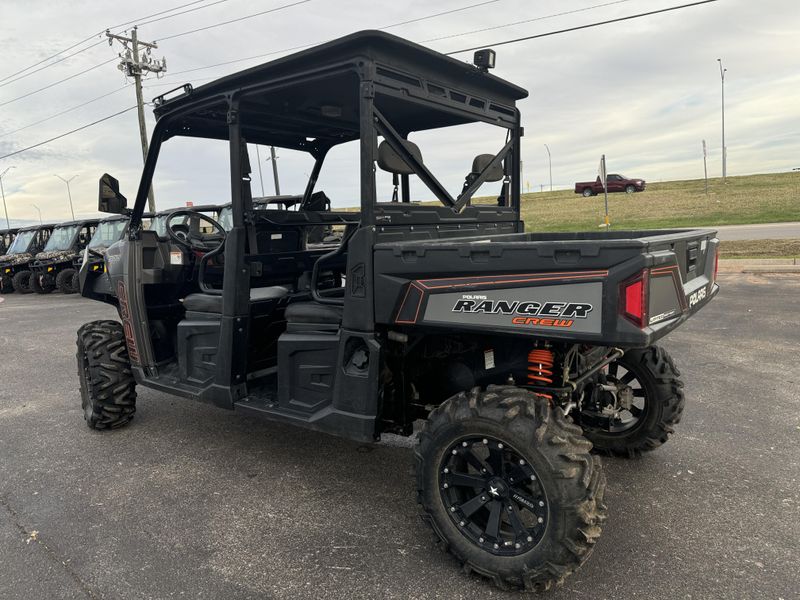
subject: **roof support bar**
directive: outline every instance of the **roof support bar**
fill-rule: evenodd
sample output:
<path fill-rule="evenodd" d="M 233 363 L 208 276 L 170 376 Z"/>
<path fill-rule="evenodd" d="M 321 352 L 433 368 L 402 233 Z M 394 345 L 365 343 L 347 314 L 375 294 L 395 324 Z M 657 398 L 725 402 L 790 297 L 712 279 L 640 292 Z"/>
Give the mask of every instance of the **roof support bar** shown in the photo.
<path fill-rule="evenodd" d="M 376 128 L 396 153 L 397 153 L 443 204 L 450 207 L 455 207 L 456 202 L 442 185 L 423 163 L 417 160 L 415 156 L 408 151 L 403 142 L 402 138 L 389 122 L 376 107 L 374 107 L 375 123 Z"/>
<path fill-rule="evenodd" d="M 478 176 L 459 196 L 454 206 L 454 210 L 459 211 L 467 204 L 477 190 L 486 180 L 492 169 L 502 162 L 513 148 L 515 138 L 513 137 L 494 157 L 492 161 L 482 170 Z"/>

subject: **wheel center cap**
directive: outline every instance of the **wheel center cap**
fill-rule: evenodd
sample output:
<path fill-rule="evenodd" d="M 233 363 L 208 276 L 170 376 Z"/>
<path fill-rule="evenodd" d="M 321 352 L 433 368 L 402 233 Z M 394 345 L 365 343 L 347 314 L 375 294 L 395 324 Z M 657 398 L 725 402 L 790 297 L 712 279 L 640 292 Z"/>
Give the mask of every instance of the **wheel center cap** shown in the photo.
<path fill-rule="evenodd" d="M 506 495 L 508 490 L 507 486 L 501 479 L 497 478 L 493 478 L 488 481 L 487 486 L 487 493 L 494 498 L 499 498 Z"/>

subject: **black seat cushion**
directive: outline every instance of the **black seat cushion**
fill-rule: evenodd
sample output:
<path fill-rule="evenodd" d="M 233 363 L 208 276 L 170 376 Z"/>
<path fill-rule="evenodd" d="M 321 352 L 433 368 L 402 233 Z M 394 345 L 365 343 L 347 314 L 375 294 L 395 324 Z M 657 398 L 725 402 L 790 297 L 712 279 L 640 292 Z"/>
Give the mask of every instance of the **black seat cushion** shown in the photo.
<path fill-rule="evenodd" d="M 285 318 L 288 323 L 340 324 L 342 319 L 343 310 L 342 306 L 322 304 L 315 302 L 297 302 L 289 304 L 285 311 Z"/>
<path fill-rule="evenodd" d="M 189 311 L 215 313 L 222 313 L 222 296 L 202 293 L 194 293 L 185 297 L 183 304 L 185 309 Z M 271 286 L 269 287 L 251 288 L 250 293 L 250 303 L 256 303 L 261 301 L 276 300 L 285 297 L 288 293 L 288 288 L 281 286 Z"/>

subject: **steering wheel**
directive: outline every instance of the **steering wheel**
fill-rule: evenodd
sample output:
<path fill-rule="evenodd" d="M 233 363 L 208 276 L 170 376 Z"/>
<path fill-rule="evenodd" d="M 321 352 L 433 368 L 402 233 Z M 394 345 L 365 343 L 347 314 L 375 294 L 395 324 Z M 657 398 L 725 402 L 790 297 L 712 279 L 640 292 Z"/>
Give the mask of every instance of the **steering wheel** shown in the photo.
<path fill-rule="evenodd" d="M 197 211 L 183 209 L 174 211 L 168 215 L 165 226 L 169 238 L 176 243 L 186 248 L 190 251 L 197 251 L 205 253 L 220 249 L 225 243 L 227 232 L 221 224 L 209 216 Z M 185 224 L 176 224 L 174 230 L 171 222 L 180 217 L 196 218 L 210 224 L 214 229 L 214 233 L 205 235 L 192 230 L 192 227 Z M 210 235 L 214 238 L 209 239 Z"/>

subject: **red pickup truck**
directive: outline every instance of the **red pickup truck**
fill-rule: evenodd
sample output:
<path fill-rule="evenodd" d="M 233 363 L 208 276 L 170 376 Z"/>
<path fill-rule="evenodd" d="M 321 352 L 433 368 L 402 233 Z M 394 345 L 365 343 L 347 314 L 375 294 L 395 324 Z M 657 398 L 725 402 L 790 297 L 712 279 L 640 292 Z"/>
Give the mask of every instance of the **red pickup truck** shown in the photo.
<path fill-rule="evenodd" d="M 645 180 L 639 179 L 630 179 L 618 174 L 607 174 L 607 182 L 608 192 L 624 192 L 629 194 L 644 191 L 646 186 Z M 575 184 L 575 193 L 581 194 L 585 197 L 592 196 L 603 192 L 603 187 L 599 175 L 596 180 L 592 182 L 579 182 Z"/>

